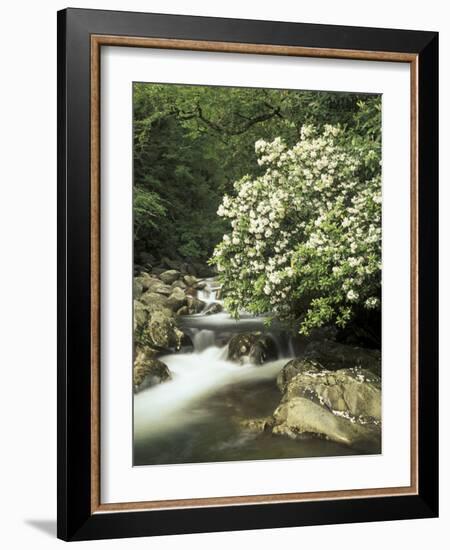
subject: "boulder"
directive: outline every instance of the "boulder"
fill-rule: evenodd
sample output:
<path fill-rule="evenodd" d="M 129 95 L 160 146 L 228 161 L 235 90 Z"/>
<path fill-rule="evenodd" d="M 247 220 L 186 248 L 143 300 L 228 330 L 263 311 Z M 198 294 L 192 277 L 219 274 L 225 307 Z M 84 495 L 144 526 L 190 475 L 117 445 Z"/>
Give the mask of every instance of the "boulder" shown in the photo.
<path fill-rule="evenodd" d="M 175 269 L 171 269 L 163 272 L 159 275 L 159 277 L 163 283 L 169 285 L 179 279 L 181 275 L 179 271 Z"/>
<path fill-rule="evenodd" d="M 133 381 L 134 391 L 137 392 L 149 387 L 159 384 L 166 381 L 171 380 L 172 376 L 166 364 L 156 358 L 153 351 L 146 349 L 145 351 L 141 350 L 138 352 L 134 363 L 133 374 Z"/>
<path fill-rule="evenodd" d="M 206 315 L 210 315 L 220 313 L 223 311 L 223 307 L 220 303 L 216 302 L 215 302 L 207 306 L 206 306 L 206 307 L 203 313 Z"/>
<path fill-rule="evenodd" d="M 168 303 L 168 297 L 164 295 L 157 293 L 150 289 L 141 296 L 139 301 L 146 306 L 149 311 L 155 311 L 166 308 L 166 309 L 170 309 Z"/>
<path fill-rule="evenodd" d="M 367 370 L 358 368 L 342 369 L 337 371 L 321 370 L 313 367 L 296 375 L 286 384 L 284 392 L 284 399 L 288 400 L 298 397 L 304 397 L 311 398 L 334 413 L 343 414 L 350 417 L 377 420 L 381 420 L 381 379 Z"/>
<path fill-rule="evenodd" d="M 257 341 L 259 336 L 258 333 L 242 333 L 233 336 L 230 340 L 228 348 L 228 360 L 244 363 L 246 358 L 249 354 L 252 347 Z"/>
<path fill-rule="evenodd" d="M 301 358 L 288 362 L 277 377 L 277 384 L 283 394 L 281 402 L 273 415 L 274 421 L 273 433 L 287 435 L 294 438 L 312 434 L 341 443 L 345 443 L 367 451 L 380 452 L 381 444 L 381 378 L 369 370 L 357 367 L 334 370 L 325 369 L 313 360 Z"/>
<path fill-rule="evenodd" d="M 190 336 L 184 333 L 183 334 L 181 341 L 181 347 L 183 350 L 184 351 L 193 351 L 193 342 Z"/>
<path fill-rule="evenodd" d="M 299 374 L 306 373 L 318 373 L 322 368 L 315 362 L 311 360 L 305 359 L 293 359 L 286 364 L 280 372 L 277 378 L 277 385 L 280 391 L 284 392 L 288 384 L 293 378 Z"/>
<path fill-rule="evenodd" d="M 135 299 L 133 303 L 134 307 L 134 315 L 133 319 L 134 323 L 134 331 L 141 329 L 145 326 L 148 319 L 148 310 L 145 305 Z"/>
<path fill-rule="evenodd" d="M 157 348 L 165 350 L 174 349 L 178 350 L 180 348 L 183 337 L 183 333 L 176 326 L 172 312 L 167 309 L 161 309 L 152 312 L 151 316 L 148 321 L 145 331 L 145 335 L 147 339 L 148 344 Z"/>
<path fill-rule="evenodd" d="M 245 430 L 252 433 L 259 434 L 266 432 L 271 432 L 273 424 L 273 420 L 270 416 L 266 418 L 250 419 L 241 420 L 239 424 Z"/>
<path fill-rule="evenodd" d="M 185 275 L 183 278 L 183 280 L 188 287 L 192 287 L 195 286 L 198 281 L 198 280 L 195 276 L 191 275 Z"/>
<path fill-rule="evenodd" d="M 197 272 L 195 268 L 191 263 L 187 263 L 186 266 L 186 271 L 188 274 L 196 276 L 197 274 Z"/>
<path fill-rule="evenodd" d="M 160 281 L 156 279 L 150 285 L 149 283 L 148 289 L 153 292 L 156 293 L 161 294 L 165 296 L 169 296 L 170 295 L 172 291 L 172 287 L 169 285 L 165 284 Z"/>
<path fill-rule="evenodd" d="M 183 316 L 185 315 L 189 315 L 189 309 L 186 305 L 177 310 L 177 315 Z"/>
<path fill-rule="evenodd" d="M 197 290 L 203 290 L 206 286 L 206 282 L 204 281 L 200 281 L 196 283 L 195 282 L 194 289 Z"/>
<path fill-rule="evenodd" d="M 209 266 L 199 262 L 192 262 L 191 264 L 191 268 L 194 272 L 193 274 L 200 278 L 205 278 L 212 277 L 216 274 L 215 273 L 214 269 L 210 267 Z"/>
<path fill-rule="evenodd" d="M 187 303 L 189 310 L 189 314 L 194 314 L 202 312 L 205 307 L 206 303 L 201 300 L 190 295 L 187 295 Z"/>
<path fill-rule="evenodd" d="M 313 341 L 305 348 L 304 357 L 315 361 L 325 368 L 331 370 L 335 370 L 352 367 L 360 367 L 369 370 L 375 374 L 381 375 L 381 354 L 378 350 L 356 347 L 338 343 L 328 340 Z"/>
<path fill-rule="evenodd" d="M 262 335 L 252 347 L 250 351 L 249 356 L 250 363 L 257 365 L 263 364 L 264 362 L 274 360 L 278 357 L 276 345 L 273 339 L 266 335 Z"/>
<path fill-rule="evenodd" d="M 163 257 L 161 260 L 161 264 L 165 267 L 171 270 L 184 271 L 185 265 L 183 261 L 174 259 L 171 259 L 167 257 Z"/>
<path fill-rule="evenodd" d="M 183 290 L 187 288 L 186 284 L 181 280 L 177 280 L 171 284 L 171 288 L 180 288 Z"/>
<path fill-rule="evenodd" d="M 234 361 L 243 364 L 249 363 L 254 364 L 261 364 L 268 360 L 275 359 L 277 355 L 275 344 L 271 338 L 258 332 L 252 333 L 243 333 L 234 335 L 229 341 L 228 352 L 228 360 Z"/>
<path fill-rule="evenodd" d="M 135 277 L 133 280 L 133 299 L 137 299 L 143 294 L 144 290 L 143 284 L 141 279 L 139 277 Z"/>
<path fill-rule="evenodd" d="M 354 422 L 350 419 L 336 415 L 307 397 L 297 397 L 281 403 L 274 413 L 274 425 L 272 429 L 272 434 L 286 435 L 294 439 L 300 439 L 311 435 L 325 438 L 338 443 L 349 445 L 369 451 L 376 452 L 380 446 L 380 427 L 374 424 L 362 424 Z"/>
<path fill-rule="evenodd" d="M 187 298 L 185 294 L 182 289 L 178 288 L 174 288 L 172 292 L 167 300 L 167 306 L 173 311 L 177 311 L 183 306 L 187 304 Z"/>
<path fill-rule="evenodd" d="M 134 282 L 137 284 L 141 285 L 144 292 L 148 290 L 152 285 L 159 282 L 159 280 L 155 277 L 144 271 L 141 271 L 138 276 L 134 278 Z"/>
<path fill-rule="evenodd" d="M 151 276 L 147 273 L 141 272 L 139 276 L 134 279 L 134 285 L 138 285 L 142 286 L 142 291 L 145 292 L 149 290 L 156 293 L 162 294 L 167 296 L 171 294 L 172 289 L 170 285 L 167 285 L 160 281 L 157 277 Z"/>

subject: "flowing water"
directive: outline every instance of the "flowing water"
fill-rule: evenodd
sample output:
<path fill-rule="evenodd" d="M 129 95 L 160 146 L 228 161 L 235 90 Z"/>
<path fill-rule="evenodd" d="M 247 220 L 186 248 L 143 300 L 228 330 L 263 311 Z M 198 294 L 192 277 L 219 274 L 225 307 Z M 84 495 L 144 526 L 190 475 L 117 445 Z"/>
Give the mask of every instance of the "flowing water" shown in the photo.
<path fill-rule="evenodd" d="M 285 437 L 254 433 L 242 426 L 244 420 L 269 417 L 278 405 L 281 395 L 276 385 L 276 378 L 281 369 L 295 353 L 295 347 L 291 338 L 281 327 L 273 324 L 268 332 L 264 325 L 264 318 L 244 315 L 237 321 L 224 312 L 209 315 L 201 314 L 182 317 L 182 330 L 191 337 L 193 348 L 161 357 L 172 373 L 173 380 L 147 389 L 134 396 L 134 465 L 164 464 L 323 456 L 353 454 L 350 448 L 331 442 L 312 438 L 295 441 Z M 233 334 L 256 330 L 266 331 L 277 345 L 278 359 L 260 366 L 236 364 L 227 360 L 227 343 Z M 218 297 L 219 287 L 214 279 L 206 280 L 206 288 L 197 294 L 208 306 L 220 301 Z"/>

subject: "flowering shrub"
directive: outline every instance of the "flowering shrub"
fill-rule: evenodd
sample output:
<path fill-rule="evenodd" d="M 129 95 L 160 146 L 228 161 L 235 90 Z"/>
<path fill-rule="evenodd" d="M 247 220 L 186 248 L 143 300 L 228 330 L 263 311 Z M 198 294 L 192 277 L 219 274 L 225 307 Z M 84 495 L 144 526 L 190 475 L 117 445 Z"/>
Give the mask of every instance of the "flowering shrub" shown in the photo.
<path fill-rule="evenodd" d="M 226 308 L 236 318 L 242 310 L 254 313 L 270 313 L 277 318 L 297 325 L 301 333 L 308 334 L 311 329 L 331 322 L 344 327 L 358 308 L 376 309 L 380 307 L 381 233 L 381 201 L 380 146 L 375 142 L 354 137 L 349 140 L 340 128 L 327 125 L 321 133 L 312 126 L 303 126 L 300 141 L 290 149 L 279 137 L 270 143 L 260 140 L 255 143 L 258 164 L 266 171 L 254 180 L 247 176 L 235 183 L 235 196 L 225 195 L 217 213 L 231 222 L 231 230 L 216 247 L 211 262 L 216 264 L 223 287 Z"/>

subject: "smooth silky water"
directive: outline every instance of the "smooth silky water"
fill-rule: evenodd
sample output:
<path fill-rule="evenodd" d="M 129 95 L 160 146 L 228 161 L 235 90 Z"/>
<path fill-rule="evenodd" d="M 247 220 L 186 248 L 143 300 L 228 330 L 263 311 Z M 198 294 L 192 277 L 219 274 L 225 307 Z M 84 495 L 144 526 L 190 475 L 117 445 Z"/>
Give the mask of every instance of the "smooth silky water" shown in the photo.
<path fill-rule="evenodd" d="M 232 334 L 256 330 L 269 330 L 264 327 L 264 318 L 244 315 L 237 322 L 224 312 L 210 315 L 200 314 L 182 317 L 182 328 L 190 336 L 193 343 L 193 351 L 174 353 L 160 358 L 172 372 L 173 380 L 142 391 L 134 396 L 134 465 L 168 464 L 202 462 L 348 455 L 356 453 L 351 448 L 322 439 L 312 438 L 293 440 L 287 437 L 255 433 L 242 426 L 242 421 L 269 417 L 280 402 L 281 394 L 276 385 L 276 378 L 281 369 L 295 354 L 295 348 L 289 334 L 276 325 L 270 327 L 269 333 L 277 345 L 279 359 L 260 366 L 236 364 L 227 360 L 227 343 Z M 212 278 L 198 297 L 209 305 L 219 301 L 216 296 L 219 288 Z"/>

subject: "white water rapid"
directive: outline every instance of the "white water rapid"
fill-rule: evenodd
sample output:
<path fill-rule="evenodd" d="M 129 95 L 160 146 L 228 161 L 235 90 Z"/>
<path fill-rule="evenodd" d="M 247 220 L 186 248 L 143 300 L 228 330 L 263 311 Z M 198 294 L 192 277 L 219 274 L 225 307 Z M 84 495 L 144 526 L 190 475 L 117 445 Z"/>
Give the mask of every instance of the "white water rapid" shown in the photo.
<path fill-rule="evenodd" d="M 175 353 L 160 357 L 172 373 L 172 380 L 163 384 L 149 388 L 135 395 L 134 400 L 134 433 L 136 442 L 175 429 L 200 422 L 207 411 L 200 414 L 194 405 L 206 399 L 220 389 L 234 384 L 275 379 L 282 366 L 286 364 L 290 353 L 288 337 L 284 339 L 274 332 L 272 337 L 277 344 L 279 359 L 260 366 L 248 365 L 240 365 L 227 360 L 228 347 L 226 343 L 233 334 L 254 330 L 263 330 L 263 318 L 244 316 L 239 320 L 234 320 L 225 312 L 209 315 L 199 314 L 183 317 L 182 329 L 192 338 L 193 350 L 185 353 Z M 216 297 L 220 288 L 215 279 L 207 279 L 205 289 L 198 291 L 198 297 L 208 305 L 217 302 L 221 303 Z"/>

